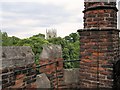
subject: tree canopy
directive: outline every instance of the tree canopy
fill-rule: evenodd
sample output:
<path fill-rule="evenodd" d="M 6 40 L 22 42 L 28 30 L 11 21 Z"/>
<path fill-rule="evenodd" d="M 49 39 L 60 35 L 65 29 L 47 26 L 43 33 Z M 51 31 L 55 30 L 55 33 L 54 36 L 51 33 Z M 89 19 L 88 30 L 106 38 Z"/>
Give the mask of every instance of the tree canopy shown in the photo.
<path fill-rule="evenodd" d="M 45 39 L 45 35 L 44 34 L 40 34 L 40 33 L 36 35 L 32 35 L 34 36 L 28 38 L 22 39 L 19 38 L 14 36 L 10 37 L 8 35 L 6 32 L 2 32 L 2 45 L 5 46 L 30 46 L 32 49 L 35 55 L 35 62 L 38 63 L 40 54 L 42 50 L 43 45 L 48 44 L 52 44 L 61 45 L 62 49 L 62 56 L 64 60 L 79 60 L 79 37 L 78 33 L 71 33 L 70 35 L 63 37 L 65 38 L 57 37 L 55 38 Z M 76 63 L 71 63 L 69 62 L 65 64 L 65 66 L 66 68 L 77 67 L 79 66 L 78 62 Z"/>

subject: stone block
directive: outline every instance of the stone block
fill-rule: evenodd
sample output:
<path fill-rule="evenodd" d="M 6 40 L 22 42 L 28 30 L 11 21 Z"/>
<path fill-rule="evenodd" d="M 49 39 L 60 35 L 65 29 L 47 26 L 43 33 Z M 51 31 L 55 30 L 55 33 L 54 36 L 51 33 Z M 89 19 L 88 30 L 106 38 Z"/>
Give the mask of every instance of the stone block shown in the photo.
<path fill-rule="evenodd" d="M 64 80 L 65 84 L 79 83 L 79 76 L 80 78 L 79 73 L 79 68 L 75 68 L 77 69 L 65 69 L 64 72 Z"/>
<path fill-rule="evenodd" d="M 40 56 L 40 60 L 45 60 L 43 59 L 49 60 L 50 59 L 61 58 L 62 56 L 62 50 L 61 46 L 57 45 L 45 45 L 44 47 L 43 45 L 43 50 Z"/>
<path fill-rule="evenodd" d="M 50 81 L 47 77 L 46 74 L 42 73 L 44 74 L 41 74 L 37 75 L 36 83 L 37 87 L 37 88 L 41 89 L 39 88 L 51 88 Z"/>
<path fill-rule="evenodd" d="M 24 66 L 28 64 L 34 63 L 34 55 L 31 48 L 30 47 L 22 46 L 21 47 L 17 46 L 7 46 L 9 47 L 4 46 L 3 48 L 2 46 L 2 68 L 5 68 L 9 66 L 10 67 L 16 67 L 16 66 L 20 67 Z"/>

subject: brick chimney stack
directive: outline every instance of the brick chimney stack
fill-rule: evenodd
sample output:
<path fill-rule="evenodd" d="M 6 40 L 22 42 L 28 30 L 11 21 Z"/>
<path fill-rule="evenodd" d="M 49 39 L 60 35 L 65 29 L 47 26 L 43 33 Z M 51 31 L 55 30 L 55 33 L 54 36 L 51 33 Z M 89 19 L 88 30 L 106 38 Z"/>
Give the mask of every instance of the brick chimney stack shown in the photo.
<path fill-rule="evenodd" d="M 82 29 L 78 30 L 80 37 L 80 78 L 80 87 L 83 88 L 112 88 L 114 85 L 114 75 L 113 68 L 115 63 L 120 59 L 119 56 L 119 31 L 117 28 L 117 13 L 118 9 L 116 7 L 116 2 L 108 2 L 111 0 L 100 0 L 105 2 L 95 2 L 98 0 L 88 0 L 84 2 L 85 10 L 83 11 L 84 15 L 84 29 Z"/>
<path fill-rule="evenodd" d="M 107 2 L 107 1 L 110 1 L 108 0 L 104 0 L 105 2 L 86 2 L 84 3 L 85 7 L 85 10 L 83 11 L 84 13 L 84 28 L 96 28 L 94 29 L 101 28 L 109 28 L 116 29 L 117 27 L 117 11 L 118 11 L 116 7 L 116 2 Z"/>

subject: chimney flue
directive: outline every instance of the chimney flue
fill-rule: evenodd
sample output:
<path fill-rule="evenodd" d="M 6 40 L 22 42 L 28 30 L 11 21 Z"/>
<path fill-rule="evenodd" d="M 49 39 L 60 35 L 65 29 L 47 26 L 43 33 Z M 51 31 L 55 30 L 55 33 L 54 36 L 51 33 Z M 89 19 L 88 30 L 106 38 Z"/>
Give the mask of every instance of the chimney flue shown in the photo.
<path fill-rule="evenodd" d="M 116 7 L 116 2 L 111 2 L 109 1 L 108 3 L 108 0 L 103 0 L 107 2 L 87 2 L 83 3 L 85 4 L 85 10 L 83 11 L 84 15 L 84 28 L 110 28 L 117 29 L 117 13 L 118 9 Z"/>
<path fill-rule="evenodd" d="M 117 13 L 118 9 L 116 7 L 116 2 L 105 0 L 104 1 L 103 3 L 103 0 L 91 0 L 87 1 L 85 0 L 84 4 L 85 8 L 84 12 L 83 10 L 84 16 L 84 29 L 82 29 L 78 30 L 80 37 L 80 78 L 80 87 L 83 88 L 113 88 L 115 79 L 114 77 L 115 73 L 113 72 L 114 70 L 114 66 L 119 60 L 119 31 L 117 28 Z"/>

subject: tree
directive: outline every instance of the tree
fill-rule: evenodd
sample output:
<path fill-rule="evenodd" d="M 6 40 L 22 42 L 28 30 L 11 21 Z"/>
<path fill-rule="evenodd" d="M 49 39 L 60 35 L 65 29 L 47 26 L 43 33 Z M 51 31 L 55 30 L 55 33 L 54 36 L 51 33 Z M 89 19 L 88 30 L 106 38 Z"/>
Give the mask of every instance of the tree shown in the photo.
<path fill-rule="evenodd" d="M 69 34 L 69 36 L 65 36 L 64 39 L 71 43 L 73 43 L 79 40 L 79 36 L 78 33 L 73 33 Z"/>
<path fill-rule="evenodd" d="M 17 45 L 20 46 L 30 46 L 32 49 L 35 55 L 35 61 L 38 65 L 39 59 L 40 53 L 41 53 L 43 48 L 42 48 L 44 44 L 48 44 L 49 42 L 44 38 L 40 36 L 45 36 L 42 34 L 37 34 L 39 35 L 35 35 L 29 38 L 20 40 Z"/>
<path fill-rule="evenodd" d="M 18 43 L 20 39 L 14 36 L 10 37 L 8 35 L 6 32 L 3 32 L 2 35 L 2 45 L 5 46 L 14 46 L 18 44 L 16 43 Z"/>
<path fill-rule="evenodd" d="M 40 34 L 40 33 L 36 35 L 34 35 L 31 37 L 23 39 L 18 38 L 14 36 L 10 37 L 8 36 L 6 32 L 3 32 L 2 35 L 3 39 L 2 37 L 3 46 L 30 46 L 32 49 L 34 53 L 35 57 L 35 61 L 38 65 L 39 59 L 39 57 L 42 50 L 43 45 L 48 44 L 52 44 L 61 45 L 62 49 L 62 56 L 64 60 L 79 60 L 79 37 L 78 33 L 72 33 L 69 35 L 63 38 L 59 37 L 55 38 L 51 38 L 47 40 L 46 41 L 45 36 L 44 34 Z M 69 63 L 65 63 L 65 67 L 68 68 L 78 67 L 79 65 L 79 63 L 78 62 L 74 63 L 73 63 L 67 62 Z"/>
<path fill-rule="evenodd" d="M 62 37 L 48 39 L 49 43 L 60 45 L 62 46 L 62 56 L 64 60 L 79 60 L 79 51 L 80 49 L 79 44 L 80 46 L 79 41 L 79 37 L 78 33 L 72 33 L 68 36 L 63 37 L 65 38 L 60 38 Z M 79 63 L 77 62 L 72 63 L 68 62 L 69 63 L 65 63 L 65 68 L 69 68 L 78 67 L 79 65 Z"/>
<path fill-rule="evenodd" d="M 45 35 L 40 33 L 36 35 L 34 35 L 31 37 L 29 38 L 35 37 L 45 39 Z"/>

